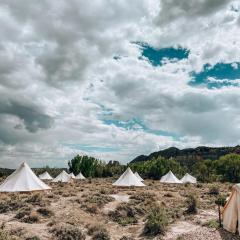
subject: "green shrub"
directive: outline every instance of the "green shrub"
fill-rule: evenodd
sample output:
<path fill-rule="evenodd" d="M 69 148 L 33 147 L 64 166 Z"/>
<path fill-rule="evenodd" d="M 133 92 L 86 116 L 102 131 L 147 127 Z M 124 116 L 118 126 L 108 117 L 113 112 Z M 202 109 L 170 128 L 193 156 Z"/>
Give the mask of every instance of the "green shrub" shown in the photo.
<path fill-rule="evenodd" d="M 121 240 L 135 240 L 131 237 L 127 236 L 124 236 L 119 239 Z"/>
<path fill-rule="evenodd" d="M 44 216 L 49 216 L 47 217 L 52 216 L 54 215 L 52 211 L 47 208 L 40 208 L 36 211 L 39 213 Z"/>
<path fill-rule="evenodd" d="M 35 223 L 39 221 L 39 217 L 37 213 L 38 212 L 32 211 L 33 210 L 29 207 L 25 207 L 21 209 L 20 209 L 15 216 L 15 218 L 16 218 L 21 220 L 21 222 L 30 223 Z"/>
<path fill-rule="evenodd" d="M 30 196 L 26 201 L 28 203 L 30 203 L 34 205 L 41 205 L 43 204 L 43 200 L 41 195 L 39 194 L 41 193 L 35 193 L 31 195 Z"/>
<path fill-rule="evenodd" d="M 88 234 L 91 235 L 93 240 L 110 240 L 110 237 L 108 231 L 103 227 L 99 225 L 95 225 L 97 226 L 93 226 L 88 229 Z"/>
<path fill-rule="evenodd" d="M 25 239 L 27 240 L 40 240 L 40 238 L 36 236 L 32 236 L 34 237 L 29 237 Z"/>
<path fill-rule="evenodd" d="M 184 240 L 184 237 L 182 236 L 178 236 L 176 240 Z"/>
<path fill-rule="evenodd" d="M 0 240 L 13 240 L 13 239 L 8 233 L 3 230 L 0 229 Z"/>
<path fill-rule="evenodd" d="M 147 216 L 147 220 L 144 227 L 144 234 L 154 236 L 159 234 L 163 235 L 164 234 L 166 230 L 168 225 L 168 221 L 166 213 L 164 208 L 160 207 L 161 206 L 157 206 L 153 208 L 150 211 L 149 215 Z"/>
<path fill-rule="evenodd" d="M 131 204 L 127 203 L 123 203 L 119 205 L 114 211 L 110 211 L 109 214 L 108 214 L 111 219 L 121 225 L 125 226 L 129 224 L 137 223 L 137 214 L 136 210 Z"/>
<path fill-rule="evenodd" d="M 98 193 L 93 194 L 92 196 L 88 196 L 85 201 L 85 202 L 92 203 L 96 203 L 100 208 L 104 206 L 105 204 L 115 200 L 113 197 Z"/>
<path fill-rule="evenodd" d="M 173 206 L 175 207 L 168 208 L 166 212 L 169 220 L 175 220 L 181 218 L 182 214 L 183 216 L 183 211 L 181 207 L 179 206 Z"/>
<path fill-rule="evenodd" d="M 219 205 L 223 207 L 225 205 L 226 201 L 226 197 L 222 195 L 219 195 L 217 199 L 215 200 L 215 204 Z"/>
<path fill-rule="evenodd" d="M 15 211 L 27 205 L 19 199 L 5 199 L 7 200 L 0 201 L 0 213 L 6 213 L 11 211 Z"/>
<path fill-rule="evenodd" d="M 64 226 L 60 226 L 53 228 L 51 232 L 53 233 L 58 240 L 85 240 L 86 238 L 85 234 L 77 227 L 70 225 L 66 225 Z"/>
<path fill-rule="evenodd" d="M 29 223 L 35 223 L 39 222 L 39 217 L 36 212 L 31 212 L 29 215 L 23 218 L 22 217 L 22 222 Z"/>
<path fill-rule="evenodd" d="M 219 225 L 218 221 L 214 220 L 210 220 L 205 223 L 201 225 L 211 228 L 215 228 L 216 230 L 219 226 Z"/>
<path fill-rule="evenodd" d="M 188 214 L 196 214 L 198 210 L 197 211 L 198 205 L 198 201 L 197 197 L 193 194 L 191 194 L 187 197 L 186 202 L 186 204 L 187 208 L 185 212 Z"/>
<path fill-rule="evenodd" d="M 29 207 L 24 207 L 20 209 L 15 216 L 16 219 L 23 219 L 25 217 L 30 215 L 32 209 Z"/>
<path fill-rule="evenodd" d="M 220 192 L 218 187 L 216 186 L 212 186 L 209 190 L 209 194 L 212 195 L 219 195 L 219 191 Z"/>

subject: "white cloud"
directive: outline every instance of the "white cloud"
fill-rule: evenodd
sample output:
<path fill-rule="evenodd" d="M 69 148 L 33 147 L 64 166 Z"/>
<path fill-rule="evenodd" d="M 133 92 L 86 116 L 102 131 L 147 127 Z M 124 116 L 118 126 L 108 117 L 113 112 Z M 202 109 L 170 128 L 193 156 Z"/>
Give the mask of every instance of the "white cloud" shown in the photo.
<path fill-rule="evenodd" d="M 106 160 L 114 159 L 126 162 L 140 154 L 147 154 L 160 148 L 176 145 L 180 147 L 195 146 L 201 144 L 218 145 L 237 144 L 239 137 L 239 107 L 240 95 L 238 89 L 233 87 L 209 90 L 205 88 L 188 86 L 190 71 L 201 71 L 205 63 L 215 64 L 219 62 L 232 63 L 239 62 L 240 51 L 238 29 L 239 31 L 239 3 L 235 1 L 171 1 L 133 0 L 129 1 L 95 0 L 90 4 L 85 1 L 23 1 L 5 1 L 0 2 L 0 100 L 0 166 L 15 167 L 21 160 L 28 160 L 33 166 L 47 165 L 66 166 L 66 162 L 77 153 L 87 153 L 77 147 L 83 145 L 96 147 L 90 154 Z M 183 46 L 190 50 L 189 58 L 174 62 L 168 61 L 161 67 L 154 67 L 146 60 L 140 60 L 141 51 L 136 45 L 131 43 L 137 41 L 147 42 L 156 47 Z M 134 118 L 140 119 L 151 129 L 176 133 L 182 137 L 161 136 L 147 132 L 140 128 L 128 130 L 112 125 L 103 124 L 103 119 L 116 119 L 120 121 L 126 121 Z M 98 151 L 97 147 L 113 147 L 115 151 Z M 120 56 L 120 60 L 114 60 L 113 56 Z"/>

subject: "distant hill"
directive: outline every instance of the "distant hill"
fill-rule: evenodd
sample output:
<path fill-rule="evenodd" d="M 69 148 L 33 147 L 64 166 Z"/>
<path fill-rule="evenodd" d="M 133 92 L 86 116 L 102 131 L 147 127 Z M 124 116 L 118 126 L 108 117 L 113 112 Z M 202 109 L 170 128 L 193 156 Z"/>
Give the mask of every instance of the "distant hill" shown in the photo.
<path fill-rule="evenodd" d="M 147 161 L 155 157 L 155 158 L 160 156 L 166 158 L 166 159 L 173 158 L 180 162 L 182 164 L 189 166 L 189 167 L 193 165 L 196 161 L 209 159 L 211 160 L 215 160 L 224 155 L 231 153 L 235 153 L 240 155 L 240 146 L 236 145 L 238 146 L 232 147 L 208 147 L 202 146 L 195 148 L 189 148 L 183 149 L 181 150 L 175 147 L 171 147 L 160 151 L 154 152 L 147 156 L 145 155 L 141 155 L 132 160 L 130 163 L 134 163 L 143 161 Z"/>

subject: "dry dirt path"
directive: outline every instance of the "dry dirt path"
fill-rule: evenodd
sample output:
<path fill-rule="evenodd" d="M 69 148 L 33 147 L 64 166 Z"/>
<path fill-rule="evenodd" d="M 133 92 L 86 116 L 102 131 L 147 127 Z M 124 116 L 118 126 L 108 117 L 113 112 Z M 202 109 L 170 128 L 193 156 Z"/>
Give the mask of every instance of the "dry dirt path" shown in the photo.
<path fill-rule="evenodd" d="M 117 194 L 116 194 L 109 195 L 115 199 L 115 201 L 110 202 L 105 205 L 102 211 L 103 211 L 104 214 L 108 214 L 110 211 L 114 211 L 119 204 L 125 202 L 129 202 L 129 197 L 130 197 L 129 195 Z"/>

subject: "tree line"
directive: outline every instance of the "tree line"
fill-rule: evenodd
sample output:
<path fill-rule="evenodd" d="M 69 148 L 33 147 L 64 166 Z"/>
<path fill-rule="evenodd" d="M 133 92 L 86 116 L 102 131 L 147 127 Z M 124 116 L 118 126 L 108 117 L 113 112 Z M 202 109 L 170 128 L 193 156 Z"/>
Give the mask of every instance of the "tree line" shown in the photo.
<path fill-rule="evenodd" d="M 47 170 L 53 177 L 57 176 L 62 170 L 73 172 L 76 176 L 81 171 L 84 176 L 88 177 L 116 177 L 123 173 L 129 165 L 133 171 L 137 171 L 143 178 L 147 178 L 157 180 L 159 179 L 170 170 L 178 177 L 180 178 L 187 172 L 195 176 L 200 182 L 212 182 L 217 181 L 238 183 L 240 180 L 240 155 L 236 154 L 228 154 L 216 160 L 199 160 L 191 166 L 187 166 L 179 162 L 172 158 L 168 159 L 161 157 L 153 158 L 150 160 L 132 163 L 127 165 L 123 165 L 116 161 L 110 161 L 107 163 L 93 157 L 76 155 L 75 157 L 68 162 L 68 168 L 64 169 L 46 167 L 39 169 L 33 169 L 37 175 L 42 173 Z M 0 177 L 9 175 L 14 170 L 0 169 Z"/>
<path fill-rule="evenodd" d="M 221 181 L 226 182 L 240 182 L 240 155 L 236 154 L 228 154 L 223 156 L 216 160 L 198 160 L 195 164 L 190 167 L 179 163 L 179 162 L 172 158 L 168 159 L 161 157 L 154 158 L 150 160 L 146 161 L 131 163 L 126 166 L 121 164 L 116 161 L 111 161 L 108 163 L 89 156 L 83 156 L 77 155 L 68 163 L 69 167 L 69 171 L 77 175 L 80 171 L 87 177 L 106 177 L 119 176 L 129 165 L 133 171 L 137 171 L 142 177 L 157 180 L 159 179 L 170 170 L 178 177 L 180 178 L 187 172 L 197 177 L 198 181 L 205 182 Z"/>

